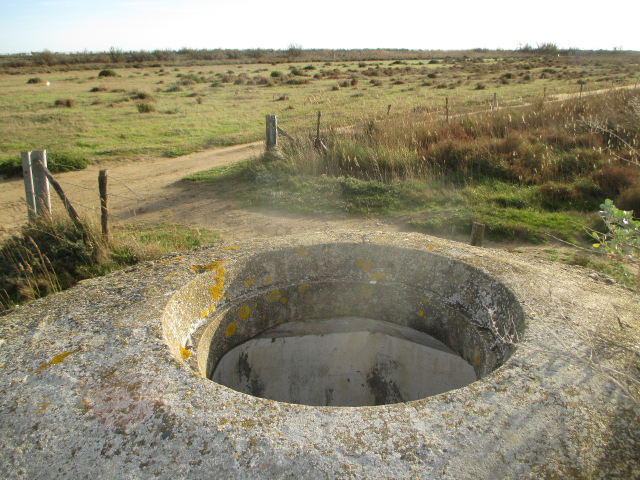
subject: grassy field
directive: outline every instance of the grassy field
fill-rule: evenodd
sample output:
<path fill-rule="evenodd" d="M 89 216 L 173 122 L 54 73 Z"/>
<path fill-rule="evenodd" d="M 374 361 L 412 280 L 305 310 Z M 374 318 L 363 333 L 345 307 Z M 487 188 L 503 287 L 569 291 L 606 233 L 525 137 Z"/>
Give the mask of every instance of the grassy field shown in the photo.
<path fill-rule="evenodd" d="M 630 53 L 623 55 L 576 57 L 534 56 L 468 57 L 464 55 L 427 60 L 365 61 L 268 64 L 206 65 L 174 67 L 162 64 L 112 69 L 116 76 L 99 76 L 104 69 L 62 71 L 48 67 L 5 69 L 0 78 L 0 117 L 3 127 L 0 133 L 0 173 L 15 173 L 20 151 L 46 149 L 55 163 L 79 165 L 102 159 L 130 159 L 145 156 L 177 156 L 212 147 L 263 139 L 265 114 L 276 114 L 283 129 L 305 121 L 311 127 L 316 110 L 323 112 L 323 126 L 339 127 L 381 116 L 399 117 L 414 112 L 436 115 L 444 114 L 447 97 L 450 116 L 489 108 L 495 93 L 499 107 L 516 106 L 560 94 L 593 90 L 634 83 L 640 72 L 640 56 Z"/>

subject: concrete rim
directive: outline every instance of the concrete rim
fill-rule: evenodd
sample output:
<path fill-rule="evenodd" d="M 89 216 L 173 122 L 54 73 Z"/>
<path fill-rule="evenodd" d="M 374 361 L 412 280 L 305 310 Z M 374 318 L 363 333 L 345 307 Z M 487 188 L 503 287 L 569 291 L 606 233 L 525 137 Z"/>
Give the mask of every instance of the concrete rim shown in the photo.
<path fill-rule="evenodd" d="M 610 475 L 630 478 L 638 472 L 638 452 L 628 440 L 639 441 L 638 409 L 628 403 L 607 380 L 595 375 L 578 357 L 592 347 L 573 332 L 569 319 L 586 317 L 609 297 L 619 299 L 633 315 L 640 315 L 634 295 L 615 286 L 597 285 L 577 269 L 550 264 L 538 264 L 505 252 L 485 250 L 417 234 L 335 232 L 206 247 L 181 255 L 177 254 L 102 278 L 88 281 L 71 290 L 17 309 L 2 317 L 2 358 L 4 374 L 0 381 L 1 472 L 8 478 L 43 477 L 54 469 L 60 477 L 88 477 L 94 475 L 135 478 L 204 475 L 264 478 L 292 475 L 303 478 L 368 477 L 435 477 L 480 478 L 544 476 L 553 472 L 572 477 Z M 161 321 L 173 296 L 199 275 L 190 267 L 223 261 L 238 266 L 258 253 L 325 243 L 348 243 L 403 247 L 461 261 L 493 276 L 510 289 L 524 308 L 528 325 L 522 345 L 502 367 L 463 389 L 408 403 L 373 407 L 311 407 L 278 403 L 241 394 L 202 378 L 183 362 L 188 345 L 169 341 L 173 354 L 167 351 Z M 574 351 L 564 357 L 557 352 L 569 343 Z M 549 277 L 559 284 L 550 299 Z"/>

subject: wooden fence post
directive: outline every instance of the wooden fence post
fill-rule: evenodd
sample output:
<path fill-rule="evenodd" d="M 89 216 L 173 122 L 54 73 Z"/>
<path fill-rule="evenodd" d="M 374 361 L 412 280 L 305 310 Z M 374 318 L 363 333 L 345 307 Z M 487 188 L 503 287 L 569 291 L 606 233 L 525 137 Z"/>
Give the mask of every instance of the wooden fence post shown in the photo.
<path fill-rule="evenodd" d="M 31 161 L 33 185 L 36 201 L 36 214 L 41 215 L 51 212 L 51 205 L 49 185 L 44 169 L 47 167 L 46 151 L 33 151 L 31 154 Z"/>
<path fill-rule="evenodd" d="M 494 92 L 493 103 L 493 108 L 496 109 L 497 109 L 497 94 L 498 93 Z"/>
<path fill-rule="evenodd" d="M 446 99 L 446 121 L 449 122 L 449 100 L 447 96 Z"/>
<path fill-rule="evenodd" d="M 267 150 L 277 147 L 277 141 L 278 137 L 277 130 L 277 117 L 274 115 L 266 115 L 266 146 Z"/>
<path fill-rule="evenodd" d="M 583 88 L 583 84 L 580 84 L 580 89 L 579 100 L 581 100 L 582 96 Z"/>
<path fill-rule="evenodd" d="M 99 170 L 99 189 L 101 205 L 101 216 L 102 236 L 104 243 L 108 242 L 109 237 L 108 218 L 108 197 L 107 188 L 108 170 Z"/>
<path fill-rule="evenodd" d="M 86 229 L 80 220 L 73 206 L 66 196 L 62 188 L 45 165 L 40 164 L 43 173 L 59 196 L 69 215 L 75 226 L 82 232 L 83 240 L 86 245 L 89 245 L 90 239 Z"/>
<path fill-rule="evenodd" d="M 484 224 L 473 222 L 471 237 L 470 241 L 470 245 L 475 246 L 482 247 L 485 228 Z"/>
<path fill-rule="evenodd" d="M 21 158 L 24 181 L 26 200 L 28 211 L 28 218 L 31 222 L 36 214 L 36 205 L 32 174 L 31 161 L 31 152 L 21 152 Z"/>

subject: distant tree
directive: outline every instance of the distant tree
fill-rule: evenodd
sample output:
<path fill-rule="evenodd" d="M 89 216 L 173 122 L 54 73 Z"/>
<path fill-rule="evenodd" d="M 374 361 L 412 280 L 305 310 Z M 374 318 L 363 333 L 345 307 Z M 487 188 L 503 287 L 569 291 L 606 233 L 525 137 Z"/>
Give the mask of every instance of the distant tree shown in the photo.
<path fill-rule="evenodd" d="M 121 48 L 116 48 L 118 47 L 111 46 L 108 53 L 111 63 L 116 63 L 120 61 L 123 57 L 123 52 Z"/>
<path fill-rule="evenodd" d="M 290 44 L 287 51 L 288 55 L 292 57 L 299 57 L 302 53 L 303 49 L 301 45 L 299 44 Z"/>

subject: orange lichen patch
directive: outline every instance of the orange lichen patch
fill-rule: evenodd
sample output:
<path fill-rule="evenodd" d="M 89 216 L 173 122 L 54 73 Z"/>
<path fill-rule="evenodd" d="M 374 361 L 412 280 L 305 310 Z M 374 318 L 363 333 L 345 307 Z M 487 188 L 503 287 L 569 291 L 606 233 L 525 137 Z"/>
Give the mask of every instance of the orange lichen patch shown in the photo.
<path fill-rule="evenodd" d="M 40 413 L 44 411 L 50 404 L 51 403 L 47 402 L 41 405 L 41 409 L 33 411 L 35 412 L 33 413 Z"/>
<path fill-rule="evenodd" d="M 475 347 L 473 354 L 473 362 L 474 366 L 477 366 L 479 364 L 480 356 L 480 352 L 478 347 Z"/>
<path fill-rule="evenodd" d="M 68 356 L 81 350 L 81 348 L 78 348 L 78 349 L 60 354 L 54 357 L 51 361 L 44 364 L 39 367 L 36 371 L 36 373 L 39 372 L 45 368 L 49 366 L 54 365 L 59 363 L 65 358 Z"/>
<path fill-rule="evenodd" d="M 287 299 L 284 297 L 283 296 L 280 300 L 283 305 L 287 303 Z"/>
<path fill-rule="evenodd" d="M 371 275 L 371 280 L 374 281 L 380 280 L 384 278 L 386 276 L 382 273 L 380 272 L 376 272 L 372 274 Z"/>
<path fill-rule="evenodd" d="M 272 280 L 271 276 L 267 276 L 267 277 L 264 281 L 265 284 L 267 284 L 271 282 Z"/>
<path fill-rule="evenodd" d="M 250 276 L 248 279 L 243 282 L 245 286 L 246 287 L 250 287 L 254 281 L 254 276 Z"/>
<path fill-rule="evenodd" d="M 276 322 L 278 324 L 279 324 L 283 322 L 283 318 L 281 317 L 279 317 Z"/>
<path fill-rule="evenodd" d="M 230 299 L 230 296 L 227 294 L 224 295 L 227 301 L 231 300 Z"/>
<path fill-rule="evenodd" d="M 298 289 L 299 293 L 301 293 L 305 291 L 309 286 L 309 285 L 310 284 L 306 283 L 301 285 L 300 286 Z"/>
<path fill-rule="evenodd" d="M 356 265 L 359 268 L 361 268 L 363 264 L 363 259 L 361 258 L 357 258 Z"/>
<path fill-rule="evenodd" d="M 225 334 L 227 338 L 231 337 L 235 332 L 237 327 L 236 322 L 231 322 L 227 327 L 225 331 Z"/>
<path fill-rule="evenodd" d="M 356 293 L 363 299 L 369 299 L 372 293 L 372 288 L 371 288 L 366 285 L 358 285 L 360 286 L 356 286 Z"/>
<path fill-rule="evenodd" d="M 281 298 L 281 293 L 277 290 L 273 290 L 266 298 L 267 302 L 275 302 L 280 300 Z"/>
<path fill-rule="evenodd" d="M 234 245 L 232 246 L 224 247 L 220 249 L 221 251 L 234 250 L 241 248 L 242 247 Z"/>
<path fill-rule="evenodd" d="M 209 312 L 208 313 L 208 309 L 205 308 L 201 313 L 201 318 L 202 318 L 206 317 Z"/>
<path fill-rule="evenodd" d="M 437 247 L 434 245 L 430 245 L 432 246 L 428 246 L 429 251 L 430 250 L 433 250 Z"/>
<path fill-rule="evenodd" d="M 331 253 L 331 250 L 327 249 L 325 253 L 328 255 L 332 254 Z"/>
<path fill-rule="evenodd" d="M 250 307 L 246 306 L 242 306 L 244 307 L 241 307 L 238 313 L 238 315 L 241 320 L 246 320 L 249 316 L 251 312 L 251 311 Z"/>
<path fill-rule="evenodd" d="M 358 258 L 356 262 L 356 266 L 360 269 L 361 267 L 364 272 L 368 272 L 370 269 L 371 264 L 370 260 L 363 260 L 362 258 Z"/>
<path fill-rule="evenodd" d="M 222 296 L 220 288 L 216 285 L 211 285 L 209 289 L 209 292 L 211 296 L 214 301 L 218 301 L 221 300 Z"/>
<path fill-rule="evenodd" d="M 429 299 L 428 297 L 424 297 L 423 299 L 423 303 L 425 304 L 428 303 Z"/>
<path fill-rule="evenodd" d="M 309 256 L 309 253 L 305 248 L 301 247 L 297 247 L 297 251 L 298 255 L 299 255 L 306 258 L 307 257 Z"/>
<path fill-rule="evenodd" d="M 252 242 L 251 245 L 258 245 L 261 243 L 259 242 Z"/>
<path fill-rule="evenodd" d="M 183 259 L 180 257 L 177 257 L 169 259 L 159 262 L 162 264 L 172 261 L 177 261 Z"/>
<path fill-rule="evenodd" d="M 423 310 L 419 310 L 418 315 L 419 317 L 423 317 L 424 316 L 424 312 Z"/>
<path fill-rule="evenodd" d="M 185 360 L 187 359 L 191 356 L 191 352 L 189 350 L 185 348 L 184 348 L 181 344 L 180 349 L 181 358 Z"/>
<path fill-rule="evenodd" d="M 208 312 L 209 310 L 209 313 L 212 313 L 215 309 L 214 305 L 212 304 L 210 304 L 209 308 Z"/>

